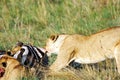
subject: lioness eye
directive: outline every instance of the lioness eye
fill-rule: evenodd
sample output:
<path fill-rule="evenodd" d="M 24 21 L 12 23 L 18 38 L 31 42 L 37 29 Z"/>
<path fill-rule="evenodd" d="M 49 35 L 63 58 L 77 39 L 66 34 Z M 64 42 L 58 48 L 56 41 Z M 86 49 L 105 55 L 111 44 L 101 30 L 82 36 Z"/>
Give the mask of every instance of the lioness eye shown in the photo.
<path fill-rule="evenodd" d="M 7 65 L 7 63 L 6 62 L 2 62 L 3 67 L 6 67 Z"/>

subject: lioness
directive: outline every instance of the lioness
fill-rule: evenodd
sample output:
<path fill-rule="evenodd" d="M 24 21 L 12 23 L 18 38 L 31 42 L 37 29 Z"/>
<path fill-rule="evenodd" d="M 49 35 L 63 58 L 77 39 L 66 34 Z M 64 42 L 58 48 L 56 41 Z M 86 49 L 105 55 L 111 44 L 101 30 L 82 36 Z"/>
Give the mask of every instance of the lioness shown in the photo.
<path fill-rule="evenodd" d="M 25 68 L 22 66 L 20 64 L 17 60 L 9 56 L 2 56 L 0 59 L 0 80 L 18 80 L 22 78 L 25 74 Z"/>
<path fill-rule="evenodd" d="M 48 40 L 46 43 L 46 50 L 48 51 L 48 55 L 50 53 L 58 53 L 57 59 L 56 60 L 50 67 L 51 70 L 53 71 L 57 71 L 66 66 L 72 61 L 75 60 L 75 62 L 83 63 L 85 64 L 96 63 L 104 60 L 108 58 L 115 58 L 117 65 L 118 71 L 120 74 L 120 26 L 116 27 L 115 27 L 104 30 L 92 35 L 88 36 L 80 35 L 76 34 L 72 35 L 52 35 Z"/>

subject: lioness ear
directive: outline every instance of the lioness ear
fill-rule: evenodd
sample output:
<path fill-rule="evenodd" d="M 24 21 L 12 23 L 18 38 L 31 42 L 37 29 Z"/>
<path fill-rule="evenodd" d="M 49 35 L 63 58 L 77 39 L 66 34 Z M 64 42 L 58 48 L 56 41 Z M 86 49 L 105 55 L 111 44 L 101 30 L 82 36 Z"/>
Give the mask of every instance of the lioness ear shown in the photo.
<path fill-rule="evenodd" d="M 18 41 L 16 45 L 17 46 L 21 46 L 19 47 L 23 46 L 23 42 Z"/>
<path fill-rule="evenodd" d="M 60 35 L 51 35 L 50 38 L 51 40 L 56 41 L 59 36 Z"/>

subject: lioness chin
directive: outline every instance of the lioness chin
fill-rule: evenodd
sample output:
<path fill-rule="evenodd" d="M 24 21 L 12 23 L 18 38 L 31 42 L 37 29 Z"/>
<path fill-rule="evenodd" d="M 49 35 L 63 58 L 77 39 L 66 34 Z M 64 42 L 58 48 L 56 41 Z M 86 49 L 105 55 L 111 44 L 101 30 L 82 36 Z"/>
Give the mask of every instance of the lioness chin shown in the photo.
<path fill-rule="evenodd" d="M 0 59 L 0 80 L 19 80 L 23 77 L 25 76 L 25 68 L 21 65 L 20 64 L 17 60 L 11 57 L 7 56 L 2 56 Z"/>
<path fill-rule="evenodd" d="M 48 55 L 50 53 L 58 53 L 57 59 L 55 61 L 50 67 L 51 70 L 53 71 L 57 71 L 63 68 L 68 65 L 71 61 L 75 60 L 75 62 L 77 62 L 85 64 L 96 63 L 104 60 L 108 58 L 115 58 L 119 74 L 120 72 L 120 40 L 120 26 L 116 27 L 110 28 L 109 29 L 103 30 L 95 34 L 93 34 L 89 36 L 80 35 L 76 34 L 72 35 L 52 35 L 48 40 L 46 43 L 46 50 L 48 51 Z"/>

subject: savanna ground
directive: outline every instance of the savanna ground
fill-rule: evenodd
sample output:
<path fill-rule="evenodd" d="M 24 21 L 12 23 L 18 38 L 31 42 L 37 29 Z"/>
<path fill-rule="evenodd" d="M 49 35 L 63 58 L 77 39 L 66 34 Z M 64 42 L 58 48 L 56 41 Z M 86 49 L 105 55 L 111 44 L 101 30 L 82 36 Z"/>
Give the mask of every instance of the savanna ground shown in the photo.
<path fill-rule="evenodd" d="M 18 41 L 22 41 L 28 43 L 32 43 L 33 45 L 42 47 L 45 46 L 46 39 L 52 34 L 59 34 L 63 33 L 68 34 L 72 34 L 76 33 L 80 34 L 89 35 L 96 32 L 109 27 L 118 26 L 120 25 L 120 0 L 0 0 L 0 49 L 2 50 L 6 50 L 11 49 L 14 44 Z M 67 69 L 69 73 L 70 72 L 74 74 L 75 72 L 75 78 L 71 78 L 70 76 L 59 76 L 45 77 L 45 80 L 96 80 L 119 80 L 120 78 L 120 77 L 116 69 L 116 66 L 114 60 L 109 60 L 104 63 L 100 63 L 99 68 L 100 66 L 100 69 L 86 65 L 81 69 L 76 70 L 72 69 Z M 27 78 L 23 80 L 38 80 L 35 78 Z M 50 58 L 51 62 L 53 61 L 52 57 L 51 59 Z"/>

